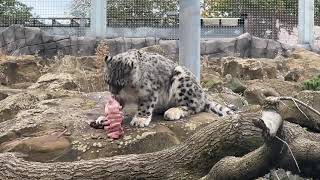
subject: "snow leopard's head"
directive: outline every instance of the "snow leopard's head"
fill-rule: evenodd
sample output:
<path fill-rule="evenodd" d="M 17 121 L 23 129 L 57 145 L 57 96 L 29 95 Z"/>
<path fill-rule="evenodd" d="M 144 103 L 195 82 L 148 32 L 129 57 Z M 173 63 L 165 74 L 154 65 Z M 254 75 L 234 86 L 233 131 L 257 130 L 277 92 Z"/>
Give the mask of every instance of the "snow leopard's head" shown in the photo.
<path fill-rule="evenodd" d="M 107 56 L 105 59 L 105 78 L 106 82 L 109 87 L 109 91 L 113 94 L 118 94 L 122 88 L 127 87 L 125 86 L 130 86 L 135 82 L 137 81 L 138 77 L 137 78 L 138 70 L 138 65 L 137 61 L 138 55 L 139 52 L 136 50 L 132 50 L 127 52 L 119 54 L 115 56 Z"/>

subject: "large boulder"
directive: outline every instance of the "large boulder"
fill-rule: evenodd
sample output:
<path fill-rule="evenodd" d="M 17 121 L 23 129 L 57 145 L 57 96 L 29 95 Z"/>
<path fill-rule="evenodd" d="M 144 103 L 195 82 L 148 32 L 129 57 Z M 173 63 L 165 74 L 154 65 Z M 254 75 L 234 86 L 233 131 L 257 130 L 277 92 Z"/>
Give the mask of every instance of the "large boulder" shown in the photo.
<path fill-rule="evenodd" d="M 249 86 L 244 92 L 244 95 L 249 104 L 258 104 L 262 105 L 265 99 L 270 96 L 274 96 L 276 97 L 280 95 L 272 88 L 268 87 L 253 86 Z"/>
<path fill-rule="evenodd" d="M 245 85 L 246 84 L 247 88 L 244 92 L 244 96 L 250 104 L 262 104 L 265 98 L 269 96 L 293 96 L 297 93 L 301 91 L 301 87 L 296 83 L 277 79 L 266 79 L 262 80 L 252 80 L 244 81 Z"/>
<path fill-rule="evenodd" d="M 149 46 L 141 49 L 147 52 L 156 53 L 161 55 L 176 62 L 178 62 L 179 58 L 179 54 L 178 45 L 177 41 L 171 40 L 173 41 L 159 41 L 159 44 L 151 46 Z"/>
<path fill-rule="evenodd" d="M 29 27 L 25 27 L 21 25 L 13 25 L 0 32 L 0 35 L 4 37 L 3 42 L 0 42 L 0 46 L 1 50 L 8 54 L 16 56 L 25 55 L 38 55 L 48 57 L 52 57 L 60 53 L 64 54 L 81 55 L 92 55 L 95 53 L 95 49 L 97 45 L 97 42 L 95 38 L 85 37 L 77 37 L 63 36 L 51 35 L 44 31 L 39 28 Z"/>
<path fill-rule="evenodd" d="M 279 79 L 267 79 L 259 80 L 261 79 L 257 79 L 253 80 L 243 81 L 244 83 L 248 88 L 253 86 L 256 87 L 260 87 L 261 89 L 265 88 L 274 89 L 279 95 L 284 96 L 294 96 L 294 95 L 302 90 L 300 84 L 298 83 L 286 81 Z"/>
<path fill-rule="evenodd" d="M 289 47 L 286 46 L 277 41 L 268 39 L 264 39 L 252 36 L 248 33 L 245 33 L 235 38 L 231 38 L 220 40 L 211 40 L 203 41 L 201 45 L 201 55 L 209 55 L 218 57 L 233 56 L 239 56 L 243 58 L 268 58 L 273 59 L 279 55 L 286 56 L 288 55 Z"/>
<path fill-rule="evenodd" d="M 35 96 L 31 94 L 27 93 L 18 93 L 20 94 L 13 95 L 6 98 L 1 101 L 0 102 L 0 122 L 2 122 L 13 118 L 20 110 L 24 110 L 31 109 L 35 107 L 35 104 L 38 100 L 39 99 Z"/>
<path fill-rule="evenodd" d="M 246 34 L 243 34 L 238 37 L 237 36 L 236 47 L 236 51 L 241 55 L 239 56 L 243 58 L 246 57 L 250 57 L 251 55 L 251 44 L 252 36 L 248 33 L 244 33 Z"/>
<path fill-rule="evenodd" d="M 8 97 L 9 95 L 5 93 L 1 92 L 0 93 L 0 101 Z"/>
<path fill-rule="evenodd" d="M 269 61 L 258 59 L 249 59 L 231 58 L 227 58 L 223 61 L 222 68 L 222 75 L 224 76 L 228 74 L 229 74 L 233 77 L 234 77 L 246 80 L 259 79 L 270 79 L 277 78 L 277 65 L 275 61 L 273 60 L 267 60 Z"/>
<path fill-rule="evenodd" d="M 17 139 L 3 143 L 0 148 L 1 153 L 2 152 L 19 152 L 30 155 L 25 159 L 27 159 L 44 162 L 47 161 L 47 162 L 54 161 L 57 157 L 59 158 L 64 158 L 66 161 L 72 157 L 72 153 L 67 153 L 65 152 L 70 152 L 71 148 L 71 144 L 69 140 L 65 137 L 59 135 L 62 133 L 56 132 L 51 134 L 45 135 L 39 135 L 35 137 L 28 137 L 20 139 Z M 60 157 L 60 155 L 64 155 L 67 154 L 66 156 L 62 156 Z"/>
<path fill-rule="evenodd" d="M 298 82 L 305 81 L 305 80 L 313 78 L 315 75 L 320 74 L 320 55 L 310 51 L 308 51 L 304 49 L 296 49 L 288 59 L 287 59 L 285 64 L 286 64 L 288 71 L 293 72 L 295 72 L 299 77 L 297 80 Z"/>
<path fill-rule="evenodd" d="M 72 80 L 68 80 L 64 82 L 70 85 L 72 85 L 67 81 L 71 81 L 77 84 L 70 87 L 77 90 L 86 92 L 105 91 L 107 86 L 105 85 L 104 76 L 104 60 L 102 63 L 94 56 L 85 56 L 81 57 L 69 56 L 64 56 L 54 62 L 52 66 L 48 70 L 48 72 L 54 74 L 64 73 L 64 75 L 69 74 L 68 76 L 72 78 Z"/>
<path fill-rule="evenodd" d="M 243 58 L 270 58 L 272 59 L 279 55 L 287 55 L 287 48 L 277 41 L 252 37 L 250 34 L 246 33 L 235 38 L 219 39 L 206 39 L 201 41 L 200 48 L 200 52 L 202 56 L 208 55 L 212 57 L 220 57 L 235 56 L 239 56 Z M 159 43 L 160 47 L 164 49 L 168 52 L 170 52 L 166 54 L 179 54 L 179 44 L 177 40 L 160 40 Z M 124 49 L 128 49 L 127 46 L 123 45 Z"/>
<path fill-rule="evenodd" d="M 227 76 L 226 74 L 225 80 L 226 78 L 226 83 L 225 81 L 224 86 L 228 88 L 233 91 L 233 92 L 242 94 L 247 88 L 245 84 L 237 78 L 235 78 L 228 74 Z"/>
<path fill-rule="evenodd" d="M 0 57 L 0 85 L 2 85 L 17 89 L 35 89 L 39 88 L 46 89 L 55 89 L 76 90 L 88 92 L 97 91 L 105 91 L 106 87 L 103 73 L 104 65 L 99 62 L 95 56 L 85 56 L 81 57 L 69 56 L 65 56 L 51 60 L 47 60 L 40 57 L 26 55 L 28 56 L 21 56 L 17 57 L 13 56 L 6 56 Z"/>
<path fill-rule="evenodd" d="M 209 91 L 216 92 L 221 92 L 222 90 L 223 80 L 220 75 L 219 73 L 215 72 L 211 72 L 207 73 L 202 73 L 201 76 L 201 83 L 202 87 L 209 90 Z"/>
<path fill-rule="evenodd" d="M 145 37 L 147 38 L 120 38 L 106 39 L 107 44 L 110 50 L 110 55 L 112 56 L 120 53 L 125 52 L 131 49 L 139 49 L 152 46 L 159 45 L 159 39 L 157 38 L 151 38 Z"/>
<path fill-rule="evenodd" d="M 238 94 L 231 92 L 212 93 L 211 93 L 209 91 L 208 96 L 209 94 L 209 100 L 217 102 L 222 105 L 230 107 L 235 108 L 235 110 L 238 110 L 243 108 L 248 105 L 248 104 L 247 100 Z"/>
<path fill-rule="evenodd" d="M 32 83 L 36 81 L 41 75 L 40 68 L 41 70 L 40 60 L 37 58 L 33 56 L 21 56 L 17 57 L 13 56 L 0 56 L 0 80 L 1 84 L 6 85 L 10 85 L 22 83 Z"/>
<path fill-rule="evenodd" d="M 272 59 L 276 57 L 278 55 L 282 55 L 286 54 L 287 49 L 285 49 L 284 45 L 283 47 L 281 43 L 274 40 L 268 39 L 264 39 L 256 37 L 252 37 L 251 41 L 250 56 L 250 57 L 255 58 L 268 58 Z"/>
<path fill-rule="evenodd" d="M 57 90 L 59 89 L 72 90 L 76 90 L 78 87 L 73 78 L 70 74 L 64 73 L 58 73 L 54 74 L 50 73 L 47 73 L 40 77 L 36 83 L 29 87 L 27 88 L 32 89 L 40 89 L 38 88 L 45 89 Z"/>
<path fill-rule="evenodd" d="M 204 47 L 200 48 L 202 49 L 202 55 L 212 55 L 220 57 L 231 56 L 235 55 L 236 51 L 235 46 L 236 48 L 236 39 L 219 40 L 213 39 L 215 40 L 208 40 L 203 42 L 202 45 Z"/>

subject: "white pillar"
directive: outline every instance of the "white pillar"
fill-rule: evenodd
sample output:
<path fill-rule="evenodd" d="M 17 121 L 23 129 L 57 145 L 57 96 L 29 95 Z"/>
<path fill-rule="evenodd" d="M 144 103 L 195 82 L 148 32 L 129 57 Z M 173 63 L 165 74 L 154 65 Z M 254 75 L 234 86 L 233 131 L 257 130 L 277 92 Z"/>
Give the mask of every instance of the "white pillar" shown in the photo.
<path fill-rule="evenodd" d="M 91 0 L 91 23 L 90 27 L 91 31 L 91 35 L 99 38 L 103 38 L 106 37 L 106 33 L 107 15 L 106 17 L 107 11 L 106 5 L 107 1 L 105 0 Z"/>
<path fill-rule="evenodd" d="M 199 82 L 200 80 L 200 29 L 201 31 L 200 22 L 200 0 L 179 0 L 179 6 L 180 4 L 179 13 L 179 63 L 187 68 L 193 72 Z"/>
<path fill-rule="evenodd" d="M 299 5 L 298 20 L 299 44 L 305 47 L 313 47 L 314 45 L 314 0 L 299 0 Z"/>

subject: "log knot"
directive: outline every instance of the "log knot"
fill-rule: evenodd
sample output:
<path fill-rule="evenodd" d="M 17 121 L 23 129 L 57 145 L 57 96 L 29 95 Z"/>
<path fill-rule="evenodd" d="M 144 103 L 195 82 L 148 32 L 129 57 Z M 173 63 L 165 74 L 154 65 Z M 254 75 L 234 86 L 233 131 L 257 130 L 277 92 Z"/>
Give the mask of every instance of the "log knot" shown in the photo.
<path fill-rule="evenodd" d="M 279 109 L 280 101 L 278 97 L 267 97 L 264 101 L 262 106 L 263 110 L 270 110 L 268 111 L 272 110 L 278 113 L 279 113 Z"/>

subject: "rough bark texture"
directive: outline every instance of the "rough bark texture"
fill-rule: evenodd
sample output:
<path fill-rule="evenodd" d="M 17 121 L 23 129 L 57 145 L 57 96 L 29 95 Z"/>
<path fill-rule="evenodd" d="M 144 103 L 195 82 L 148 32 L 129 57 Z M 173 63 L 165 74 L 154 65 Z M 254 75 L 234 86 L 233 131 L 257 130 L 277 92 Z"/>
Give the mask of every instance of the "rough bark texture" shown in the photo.
<path fill-rule="evenodd" d="M 298 169 L 291 154 L 289 152 L 286 146 L 284 146 L 283 142 L 277 139 L 267 140 L 263 146 L 241 157 L 226 157 L 216 163 L 207 176 L 204 177 L 203 180 L 220 179 L 253 179 L 265 174 L 267 174 L 270 168 L 279 166 L 288 170 L 298 173 Z M 286 123 L 282 132 L 281 130 L 280 138 L 287 141 L 292 152 L 297 161 L 302 173 L 308 176 L 319 177 L 320 175 L 320 135 L 318 134 L 308 132 L 296 125 L 290 123 Z"/>
<path fill-rule="evenodd" d="M 254 118 L 259 117 L 260 113 L 252 113 L 250 114 L 242 114 L 241 116 L 231 119 L 218 120 L 200 130 L 180 145 L 158 152 L 145 154 L 117 156 L 109 158 L 104 158 L 87 161 L 83 161 L 60 163 L 47 163 L 29 162 L 22 159 L 11 153 L 0 154 L 0 177 L 7 179 L 182 179 L 196 179 L 205 176 L 218 161 L 227 156 L 241 156 L 250 153 L 239 159 L 235 158 L 228 158 L 219 162 L 221 166 L 225 163 L 231 163 L 239 164 L 239 167 L 231 171 L 224 167 L 227 174 L 234 172 L 242 175 L 237 171 L 243 171 L 244 166 L 265 169 L 270 165 L 269 157 L 274 157 L 266 152 L 272 152 L 269 146 L 263 146 L 254 152 L 249 153 L 257 148 L 265 142 L 261 135 L 261 130 L 255 127 L 252 122 Z M 316 162 L 320 162 L 319 152 L 320 148 L 320 134 L 310 133 L 297 125 L 289 123 L 284 123 L 283 132 L 286 139 L 293 146 L 291 147 L 299 160 L 308 160 L 312 159 Z M 264 171 L 246 171 L 253 174 L 252 176 L 263 175 Z M 295 146 L 295 142 L 300 139 L 305 139 L 305 144 L 301 147 L 299 143 Z M 262 165 L 256 166 L 260 161 Z M 221 167 L 217 165 L 212 169 Z M 248 162 L 248 164 L 243 163 Z"/>
<path fill-rule="evenodd" d="M 242 157 L 235 157 L 233 156 L 224 158 L 214 165 L 214 166 L 209 173 L 203 180 L 218 179 L 253 179 L 257 177 L 262 174 L 266 174 L 274 162 L 272 161 L 275 154 L 272 154 L 272 149 L 266 145 L 263 146 L 254 151 L 249 153 Z"/>

